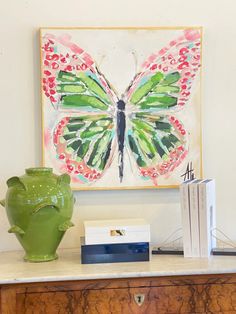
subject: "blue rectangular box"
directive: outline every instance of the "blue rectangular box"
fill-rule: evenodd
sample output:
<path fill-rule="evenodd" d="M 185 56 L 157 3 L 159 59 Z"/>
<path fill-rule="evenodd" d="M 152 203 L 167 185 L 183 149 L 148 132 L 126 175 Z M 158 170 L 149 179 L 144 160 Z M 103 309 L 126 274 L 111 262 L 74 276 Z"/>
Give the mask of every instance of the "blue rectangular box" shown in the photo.
<path fill-rule="evenodd" d="M 130 243 L 108 244 L 103 244 L 89 245 L 81 244 L 81 264 L 105 263 L 126 262 L 149 261 L 149 242 L 140 242 L 138 243 Z"/>

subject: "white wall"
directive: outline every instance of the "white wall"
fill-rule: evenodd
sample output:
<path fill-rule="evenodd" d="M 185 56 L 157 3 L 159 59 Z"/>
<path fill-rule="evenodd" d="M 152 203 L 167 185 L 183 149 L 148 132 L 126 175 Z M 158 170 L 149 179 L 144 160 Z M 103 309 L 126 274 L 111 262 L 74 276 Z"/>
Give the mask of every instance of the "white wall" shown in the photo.
<path fill-rule="evenodd" d="M 25 168 L 40 165 L 41 143 L 39 74 L 39 59 L 38 28 L 44 26 L 163 26 L 202 25 L 204 29 L 203 74 L 202 79 L 203 93 L 202 98 L 203 108 L 202 112 L 203 126 L 203 157 L 205 177 L 216 177 L 217 193 L 217 226 L 236 241 L 236 205 L 235 178 L 236 170 L 235 147 L 236 123 L 236 101 L 235 97 L 236 83 L 236 2 L 232 0 L 177 0 L 148 0 L 144 1 L 136 0 L 93 0 L 69 0 L 65 1 L 55 0 L 1 0 L 0 21 L 0 141 L 1 148 L 0 159 L 0 199 L 5 197 L 6 189 L 6 181 L 10 176 L 23 174 Z M 61 244 L 62 247 L 76 247 L 79 242 L 79 235 L 83 233 L 82 222 L 86 219 L 145 217 L 151 224 L 153 242 L 160 242 L 180 226 L 180 211 L 178 190 L 136 190 L 132 191 L 91 191 L 75 193 L 77 200 L 73 220 L 77 226 L 67 233 Z M 20 249 L 20 247 L 14 235 L 6 233 L 9 227 L 4 208 L 0 213 L 0 250 Z"/>

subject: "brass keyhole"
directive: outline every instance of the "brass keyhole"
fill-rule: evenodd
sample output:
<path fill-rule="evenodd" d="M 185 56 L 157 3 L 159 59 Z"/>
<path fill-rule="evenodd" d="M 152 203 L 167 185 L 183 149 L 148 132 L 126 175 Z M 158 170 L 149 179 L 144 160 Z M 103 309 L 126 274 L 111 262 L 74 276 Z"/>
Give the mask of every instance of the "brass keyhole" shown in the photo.
<path fill-rule="evenodd" d="M 134 297 L 134 299 L 137 305 L 140 306 L 143 304 L 145 297 L 145 295 L 143 294 L 135 294 Z"/>

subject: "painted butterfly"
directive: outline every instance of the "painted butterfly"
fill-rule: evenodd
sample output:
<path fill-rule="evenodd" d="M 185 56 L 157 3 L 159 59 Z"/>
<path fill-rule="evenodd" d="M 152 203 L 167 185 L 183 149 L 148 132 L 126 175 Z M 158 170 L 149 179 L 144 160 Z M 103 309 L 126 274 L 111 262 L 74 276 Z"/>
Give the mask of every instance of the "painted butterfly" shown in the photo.
<path fill-rule="evenodd" d="M 183 29 L 177 39 L 172 39 L 166 47 L 148 57 L 121 97 L 117 94 L 112 86 L 101 72 L 91 56 L 75 43 L 71 42 L 70 36 L 66 34 L 46 33 L 42 35 L 42 89 L 51 106 L 46 109 L 54 112 L 54 119 L 48 125 L 44 133 L 44 143 L 46 147 L 53 147 L 54 151 L 53 155 L 59 165 L 60 171 L 65 171 L 71 175 L 73 181 L 81 185 L 92 185 L 103 177 L 117 154 L 119 180 L 121 184 L 124 176 L 124 152 L 127 152 L 128 159 L 136 164 L 140 178 L 151 181 L 154 186 L 158 186 L 158 177 L 169 176 L 182 162 L 188 154 L 188 139 L 187 132 L 183 124 L 174 114 L 183 108 L 190 98 L 193 81 L 197 75 L 200 65 L 201 34 L 199 29 Z"/>

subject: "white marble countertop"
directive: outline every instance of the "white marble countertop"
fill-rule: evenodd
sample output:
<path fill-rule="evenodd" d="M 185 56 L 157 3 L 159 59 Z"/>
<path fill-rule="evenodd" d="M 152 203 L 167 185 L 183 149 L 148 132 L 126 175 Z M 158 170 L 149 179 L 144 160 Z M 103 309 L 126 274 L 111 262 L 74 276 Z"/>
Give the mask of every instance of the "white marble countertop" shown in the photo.
<path fill-rule="evenodd" d="M 186 258 L 176 255 L 154 255 L 149 262 L 109 263 L 111 264 L 87 264 L 82 265 L 80 262 L 80 254 L 78 249 L 65 249 L 63 250 L 58 250 L 59 259 L 54 261 L 39 263 L 31 263 L 23 261 L 24 251 L 4 252 L 0 254 L 0 284 L 36 282 L 75 280 L 97 279 L 114 278 L 143 277 L 165 276 L 178 275 L 207 274 L 236 273 L 236 256 L 212 256 L 208 259 L 198 258 Z"/>

